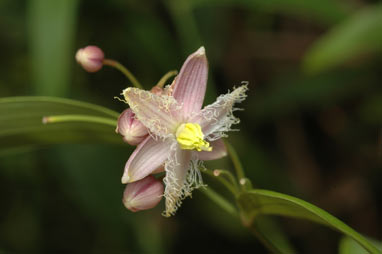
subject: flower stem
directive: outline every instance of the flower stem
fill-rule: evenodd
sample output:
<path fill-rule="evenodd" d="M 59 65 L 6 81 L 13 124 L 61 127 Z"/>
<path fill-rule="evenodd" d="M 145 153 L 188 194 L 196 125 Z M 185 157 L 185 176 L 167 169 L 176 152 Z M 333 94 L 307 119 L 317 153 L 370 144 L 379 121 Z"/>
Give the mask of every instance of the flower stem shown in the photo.
<path fill-rule="evenodd" d="M 237 153 L 233 147 L 228 141 L 224 140 L 224 142 L 227 148 L 228 153 L 231 159 L 233 164 L 236 171 L 237 176 L 239 180 L 239 181 L 244 178 L 245 178 L 245 176 L 243 168 L 238 156 Z"/>
<path fill-rule="evenodd" d="M 231 183 L 233 186 L 234 184 L 235 189 L 238 190 L 239 190 L 239 187 L 237 183 L 236 179 L 231 172 L 227 170 L 217 169 L 213 171 L 213 174 L 216 176 L 226 176 Z"/>
<path fill-rule="evenodd" d="M 283 251 L 279 249 L 271 242 L 267 239 L 265 235 L 260 232 L 257 228 L 256 225 L 252 225 L 248 227 L 247 227 L 250 232 L 270 251 L 270 253 L 283 253 Z"/>
<path fill-rule="evenodd" d="M 201 191 L 219 206 L 224 210 L 230 214 L 234 216 L 237 216 L 237 211 L 235 207 L 229 202 L 213 190 L 209 187 L 207 188 L 200 188 Z"/>
<path fill-rule="evenodd" d="M 205 173 L 215 178 L 221 182 L 235 197 L 240 193 L 238 193 L 238 189 L 233 183 L 222 177 L 226 174 L 222 174 L 220 173 L 226 170 L 215 170 L 213 171 L 209 169 L 203 169 L 205 170 L 201 170 L 201 172 Z"/>
<path fill-rule="evenodd" d="M 103 62 L 104 65 L 107 65 L 117 69 L 123 73 L 131 82 L 133 85 L 134 86 L 137 88 L 143 89 L 143 87 L 138 81 L 132 73 L 125 67 L 117 61 L 110 59 L 104 59 Z"/>
<path fill-rule="evenodd" d="M 178 71 L 177 70 L 173 70 L 168 72 L 158 81 L 158 82 L 156 86 L 162 88 L 163 88 L 163 87 L 168 79 L 178 74 Z"/>
<path fill-rule="evenodd" d="M 84 122 L 99 123 L 112 126 L 114 127 L 117 125 L 117 121 L 114 119 L 109 118 L 101 117 L 86 115 L 54 115 L 52 116 L 47 116 L 43 117 L 42 122 L 45 124 L 53 123 L 70 122 Z"/>

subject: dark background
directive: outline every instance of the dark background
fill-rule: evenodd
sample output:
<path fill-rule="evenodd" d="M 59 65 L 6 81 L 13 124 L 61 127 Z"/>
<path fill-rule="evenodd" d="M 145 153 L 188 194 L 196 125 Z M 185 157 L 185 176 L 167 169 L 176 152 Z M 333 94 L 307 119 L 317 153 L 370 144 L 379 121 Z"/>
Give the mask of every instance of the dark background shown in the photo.
<path fill-rule="evenodd" d="M 118 72 L 108 67 L 94 74 L 87 73 L 73 60 L 76 50 L 89 44 L 101 46 L 108 58 L 120 61 L 149 89 L 169 70 L 179 69 L 187 56 L 201 46 L 205 45 L 210 69 L 206 103 L 212 103 L 215 97 L 247 80 L 250 88 L 247 100 L 240 106 L 246 110 L 236 113 L 241 119 L 240 132 L 231 133 L 229 140 L 237 150 L 248 176 L 256 187 L 277 191 L 296 196 L 323 208 L 363 234 L 376 239 L 382 239 L 382 205 L 381 168 L 382 144 L 381 31 L 372 28 L 373 13 L 382 7 L 377 1 L 281 0 L 219 0 L 164 0 L 160 1 L 114 0 L 107 1 L 43 0 L 18 1 L 2 0 L 0 4 L 0 96 L 42 95 L 72 98 L 102 105 L 120 112 L 127 106 L 113 98 L 131 83 Z M 104 144 L 68 144 L 35 147 L 26 151 L 0 151 L 0 253 L 267 253 L 262 245 L 233 218 L 198 191 L 183 203 L 176 216 L 168 219 L 162 217 L 163 203 L 151 211 L 132 213 L 124 208 L 121 201 L 124 186 L 119 183 L 124 165 L 133 149 L 130 145 L 116 146 Z M 275 217 L 300 253 L 336 253 L 340 234 L 325 227 L 305 221 Z M 211 168 L 233 169 L 228 158 L 207 165 Z M 205 182 L 219 190 L 219 185 L 205 175 Z"/>

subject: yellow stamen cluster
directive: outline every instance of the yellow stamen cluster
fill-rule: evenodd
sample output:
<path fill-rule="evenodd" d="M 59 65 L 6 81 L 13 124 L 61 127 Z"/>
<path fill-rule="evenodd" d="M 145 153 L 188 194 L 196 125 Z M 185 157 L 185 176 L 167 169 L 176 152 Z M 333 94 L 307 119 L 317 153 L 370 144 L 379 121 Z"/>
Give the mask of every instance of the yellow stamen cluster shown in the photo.
<path fill-rule="evenodd" d="M 204 140 L 204 135 L 199 124 L 193 123 L 182 123 L 178 128 L 176 132 L 176 137 L 181 149 L 189 150 L 206 151 L 212 151 L 212 148 L 208 142 Z"/>

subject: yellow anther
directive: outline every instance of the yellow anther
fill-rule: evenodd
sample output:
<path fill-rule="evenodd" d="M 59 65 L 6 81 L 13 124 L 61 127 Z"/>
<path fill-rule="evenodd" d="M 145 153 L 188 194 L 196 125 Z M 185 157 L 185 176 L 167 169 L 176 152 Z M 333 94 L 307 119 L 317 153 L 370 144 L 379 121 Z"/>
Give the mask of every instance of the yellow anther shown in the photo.
<path fill-rule="evenodd" d="M 181 149 L 191 150 L 204 151 L 212 151 L 212 148 L 208 142 L 204 140 L 204 135 L 199 124 L 191 123 L 182 123 L 178 128 L 176 132 L 176 137 Z"/>

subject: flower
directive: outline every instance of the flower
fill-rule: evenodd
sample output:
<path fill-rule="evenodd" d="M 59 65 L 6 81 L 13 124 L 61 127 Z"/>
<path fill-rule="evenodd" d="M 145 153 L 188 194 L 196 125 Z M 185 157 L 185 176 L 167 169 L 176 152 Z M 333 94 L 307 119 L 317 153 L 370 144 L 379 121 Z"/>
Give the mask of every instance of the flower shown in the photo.
<path fill-rule="evenodd" d="M 237 118 L 233 116 L 234 103 L 243 101 L 246 96 L 247 85 L 242 85 L 230 93 L 218 97 L 216 102 L 201 109 L 205 95 L 208 67 L 204 47 L 202 47 L 188 57 L 175 80 L 170 94 L 154 94 L 148 91 L 130 87 L 124 90 L 122 94 L 139 121 L 149 130 L 150 136 L 140 143 L 127 162 L 121 183 L 132 183 L 158 171 L 163 164 L 166 174 L 164 178 L 165 187 L 164 196 L 166 200 L 166 209 L 162 215 L 167 216 L 173 215 L 181 204 L 184 198 L 191 195 L 193 189 L 203 186 L 202 178 L 199 169 L 202 165 L 203 160 L 217 159 L 227 154 L 221 138 L 226 136 L 226 132 L 231 130 L 231 125 L 240 122 Z"/>
<path fill-rule="evenodd" d="M 124 110 L 118 119 L 118 123 L 117 125 L 116 132 L 122 135 L 123 136 L 123 140 L 131 145 L 137 145 L 141 142 L 146 138 L 148 134 L 148 130 L 147 129 L 140 121 L 135 118 L 135 115 L 129 107 L 128 109 Z"/>
<path fill-rule="evenodd" d="M 136 212 L 142 210 L 146 210 L 155 207 L 160 201 L 162 197 L 164 188 L 162 183 L 154 177 L 150 175 L 138 181 L 128 184 L 125 189 L 123 197 L 123 203 L 127 209 L 132 210 L 130 211 Z"/>
<path fill-rule="evenodd" d="M 81 64 L 84 69 L 89 72 L 95 72 L 99 71 L 102 67 L 103 66 L 104 54 L 102 50 L 99 47 L 95 46 L 87 46 L 87 47 L 79 49 L 77 52 L 75 57 L 78 63 Z"/>

